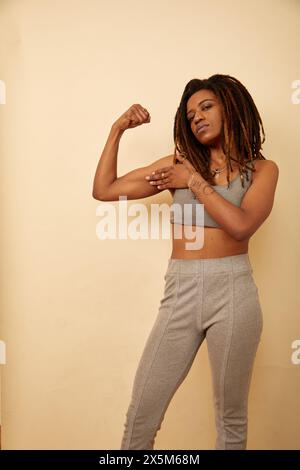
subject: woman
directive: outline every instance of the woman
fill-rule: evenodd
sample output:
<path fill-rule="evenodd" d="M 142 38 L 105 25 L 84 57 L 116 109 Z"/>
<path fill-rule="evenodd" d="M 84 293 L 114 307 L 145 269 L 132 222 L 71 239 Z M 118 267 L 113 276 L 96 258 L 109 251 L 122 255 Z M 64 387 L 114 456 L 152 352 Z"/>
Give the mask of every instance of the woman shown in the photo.
<path fill-rule="evenodd" d="M 120 195 L 126 195 L 128 199 L 144 198 L 168 189 L 174 198 L 171 214 L 173 247 L 165 276 L 165 286 L 157 317 L 147 341 L 136 372 L 121 445 L 121 449 L 153 449 L 155 438 L 174 393 L 185 378 L 202 343 L 206 338 L 212 374 L 217 435 L 215 449 L 247 449 L 247 417 L 248 395 L 254 361 L 263 326 L 262 312 L 258 292 L 248 254 L 248 241 L 271 213 L 279 171 L 275 162 L 264 157 L 260 150 L 265 137 L 262 121 L 254 102 L 246 88 L 236 79 L 228 75 L 216 74 L 205 80 L 193 79 L 186 84 L 175 118 L 174 127 L 175 153 L 164 157 L 145 167 L 136 169 L 121 177 L 117 177 L 117 154 L 120 137 L 125 130 L 150 121 L 150 114 L 141 105 L 135 104 L 114 123 L 98 165 L 94 181 L 93 198 L 106 201 L 116 201 Z M 191 242 L 191 234 L 185 232 L 188 228 L 193 230 L 194 237 L 204 241 L 195 247 Z"/>

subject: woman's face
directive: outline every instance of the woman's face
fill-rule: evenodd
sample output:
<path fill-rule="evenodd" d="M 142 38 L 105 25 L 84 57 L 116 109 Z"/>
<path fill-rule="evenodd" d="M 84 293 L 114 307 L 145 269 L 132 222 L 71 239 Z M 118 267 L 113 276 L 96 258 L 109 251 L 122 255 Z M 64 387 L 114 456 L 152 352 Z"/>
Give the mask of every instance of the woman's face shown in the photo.
<path fill-rule="evenodd" d="M 223 119 L 222 108 L 217 96 L 210 90 L 206 89 L 203 89 L 196 92 L 188 99 L 186 109 L 186 116 L 190 126 L 191 130 L 196 138 L 201 144 L 209 146 L 218 144 L 220 141 L 221 132 L 223 124 Z"/>

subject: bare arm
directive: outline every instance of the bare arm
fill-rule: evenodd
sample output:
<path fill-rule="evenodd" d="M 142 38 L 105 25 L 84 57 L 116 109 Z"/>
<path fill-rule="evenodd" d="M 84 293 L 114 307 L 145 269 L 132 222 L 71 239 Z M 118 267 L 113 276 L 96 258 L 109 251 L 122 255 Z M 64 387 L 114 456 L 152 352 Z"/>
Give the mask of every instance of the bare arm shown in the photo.
<path fill-rule="evenodd" d="M 276 189 L 279 176 L 279 169 L 276 163 L 271 160 L 265 160 L 259 171 L 258 171 L 255 179 L 243 198 L 240 208 L 243 212 L 244 217 L 242 219 L 240 239 L 249 238 L 262 224 L 269 215 L 273 207 Z"/>
<path fill-rule="evenodd" d="M 112 183 L 116 180 L 117 176 L 117 160 L 119 145 L 119 143 L 124 131 L 117 126 L 113 125 L 111 129 L 106 143 L 97 166 L 96 172 L 94 177 L 93 188 L 93 192 L 92 194 L 93 198 L 101 200 L 107 192 L 108 189 Z"/>
<path fill-rule="evenodd" d="M 192 184 L 192 189 L 200 202 L 204 204 L 207 211 L 225 231 L 235 239 L 239 241 L 250 238 L 269 215 L 273 207 L 275 192 L 279 174 L 279 170 L 277 165 L 273 160 L 259 161 L 259 170 L 256 166 L 256 171 L 253 176 L 253 182 L 243 197 L 240 208 L 228 201 L 217 192 L 199 174 Z"/>
<path fill-rule="evenodd" d="M 146 166 L 133 170 L 126 174 L 120 177 L 117 176 L 117 159 L 120 140 L 125 130 L 145 123 L 150 122 L 150 116 L 147 110 L 138 104 L 133 104 L 112 126 L 109 135 L 96 169 L 93 186 L 93 198 L 104 201 L 113 201 L 118 200 L 120 195 L 126 195 L 128 199 L 137 199 L 155 195 L 163 190 L 149 184 L 145 177 L 155 170 L 162 166 L 168 166 L 173 164 L 173 155 L 163 157 Z"/>
<path fill-rule="evenodd" d="M 166 156 L 158 159 L 149 165 L 135 169 L 120 177 L 116 177 L 116 173 L 115 168 L 112 168 L 110 174 L 108 172 L 105 186 L 100 187 L 98 192 L 94 182 L 93 197 L 98 200 L 105 201 L 114 201 L 118 200 L 120 195 L 126 195 L 128 200 L 144 198 L 157 194 L 163 191 L 163 190 L 149 184 L 149 182 L 144 178 L 149 175 L 154 171 L 165 166 L 171 166 L 173 163 L 173 154 Z M 101 170 L 100 165 L 101 161 L 100 159 L 97 170 L 99 175 Z M 104 181 L 103 176 L 102 178 L 98 181 Z M 96 171 L 95 182 L 97 177 L 97 173 Z M 170 192 L 172 193 L 171 187 Z"/>

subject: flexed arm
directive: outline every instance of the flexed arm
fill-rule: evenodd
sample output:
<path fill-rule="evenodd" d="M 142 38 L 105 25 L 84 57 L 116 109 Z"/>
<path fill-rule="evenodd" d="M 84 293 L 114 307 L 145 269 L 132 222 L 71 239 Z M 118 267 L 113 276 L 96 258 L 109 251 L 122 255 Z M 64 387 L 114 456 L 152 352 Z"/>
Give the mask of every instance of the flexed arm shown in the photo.
<path fill-rule="evenodd" d="M 138 104 L 133 104 L 112 126 L 108 138 L 99 161 L 94 178 L 92 197 L 98 200 L 105 201 L 117 201 L 120 195 L 126 195 L 128 199 L 138 199 L 154 195 L 162 191 L 155 187 L 151 187 L 146 180 L 145 176 L 163 165 L 172 165 L 173 159 L 173 154 L 159 159 L 147 166 L 135 169 L 120 177 L 117 176 L 117 159 L 120 140 L 125 130 L 150 122 L 150 115 L 147 110 Z"/>

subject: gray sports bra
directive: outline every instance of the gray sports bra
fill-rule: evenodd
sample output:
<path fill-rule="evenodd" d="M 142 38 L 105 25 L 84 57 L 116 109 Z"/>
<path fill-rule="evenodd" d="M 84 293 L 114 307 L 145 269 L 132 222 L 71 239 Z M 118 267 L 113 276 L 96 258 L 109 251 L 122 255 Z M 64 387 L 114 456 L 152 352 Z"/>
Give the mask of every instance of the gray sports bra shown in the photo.
<path fill-rule="evenodd" d="M 181 188 L 175 190 L 170 212 L 170 223 L 174 224 L 195 225 L 209 227 L 219 227 L 215 220 L 207 213 L 203 203 L 202 205 L 189 188 Z M 230 183 L 230 187 L 227 189 L 228 183 L 221 185 L 212 185 L 212 187 L 224 197 L 228 201 L 239 207 L 241 203 L 243 196 L 250 186 L 252 182 L 252 177 L 253 173 L 251 169 L 245 169 L 249 178 L 248 181 L 244 172 L 244 187 L 243 189 L 239 172 L 236 176 Z M 249 173 L 250 170 L 251 176 Z"/>

